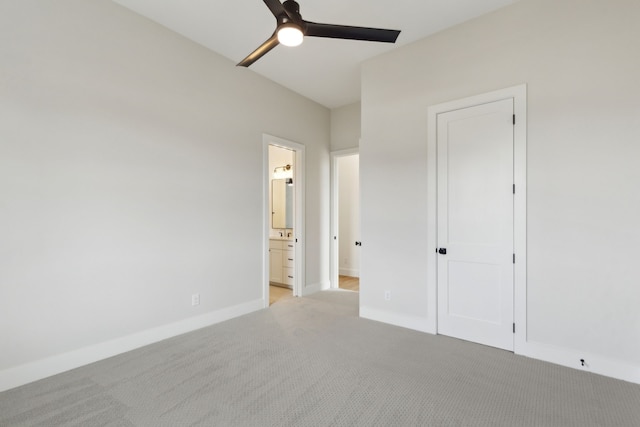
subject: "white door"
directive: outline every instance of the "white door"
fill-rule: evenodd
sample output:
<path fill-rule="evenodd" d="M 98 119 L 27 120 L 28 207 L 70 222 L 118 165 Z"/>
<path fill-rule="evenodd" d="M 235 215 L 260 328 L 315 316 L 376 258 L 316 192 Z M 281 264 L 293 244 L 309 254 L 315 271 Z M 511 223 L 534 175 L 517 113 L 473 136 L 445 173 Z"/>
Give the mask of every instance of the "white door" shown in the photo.
<path fill-rule="evenodd" d="M 438 333 L 503 349 L 513 350 L 513 302 L 514 270 L 513 193 L 514 171 L 513 151 L 514 145 L 513 98 L 438 114 L 437 119 L 437 226 L 438 260 L 437 265 Z"/>
<path fill-rule="evenodd" d="M 359 264 L 361 241 L 360 237 L 359 188 L 359 154 L 349 155 L 337 158 L 338 176 L 338 233 L 339 255 L 339 274 L 342 276 L 359 277 Z"/>

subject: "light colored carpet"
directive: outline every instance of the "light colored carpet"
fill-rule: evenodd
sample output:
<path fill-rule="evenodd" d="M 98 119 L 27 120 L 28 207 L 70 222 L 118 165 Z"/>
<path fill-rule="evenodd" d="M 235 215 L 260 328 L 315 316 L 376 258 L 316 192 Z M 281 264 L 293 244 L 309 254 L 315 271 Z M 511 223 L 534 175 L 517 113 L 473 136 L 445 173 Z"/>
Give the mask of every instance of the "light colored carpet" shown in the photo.
<path fill-rule="evenodd" d="M 358 293 L 344 291 L 325 291 L 310 297 L 285 300 L 267 309 L 149 346 L 0 394 L 0 426 L 329 426 L 640 426 L 640 389 L 637 385 L 517 356 L 511 353 L 441 336 L 430 335 L 358 318 Z"/>

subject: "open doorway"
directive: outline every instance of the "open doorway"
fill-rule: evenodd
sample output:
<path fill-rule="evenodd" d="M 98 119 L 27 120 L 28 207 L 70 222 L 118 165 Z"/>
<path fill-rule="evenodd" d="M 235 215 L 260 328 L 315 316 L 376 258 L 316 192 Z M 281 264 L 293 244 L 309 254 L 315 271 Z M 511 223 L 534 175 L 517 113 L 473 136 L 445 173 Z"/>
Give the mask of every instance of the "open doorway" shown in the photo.
<path fill-rule="evenodd" d="M 332 288 L 336 288 L 354 291 L 359 291 L 360 285 L 360 250 L 361 246 L 360 235 L 360 204 L 359 181 L 359 154 L 357 149 L 353 150 L 346 150 L 332 153 L 332 166 L 333 170 L 332 189 L 332 228 L 333 232 L 332 257 Z"/>
<path fill-rule="evenodd" d="M 295 252 L 293 238 L 295 228 L 293 178 L 296 167 L 294 159 L 295 152 L 290 149 L 275 145 L 269 145 L 268 149 L 270 180 L 268 201 L 270 214 L 269 226 L 269 305 L 293 297 L 293 283 L 295 276 Z"/>
<path fill-rule="evenodd" d="M 304 247 L 303 242 L 304 220 L 304 176 L 303 172 L 304 158 L 304 147 L 299 144 L 269 135 L 263 135 L 265 165 L 264 182 L 265 195 L 264 210 L 264 228 L 263 295 L 265 307 L 282 300 L 301 295 L 304 284 Z"/>

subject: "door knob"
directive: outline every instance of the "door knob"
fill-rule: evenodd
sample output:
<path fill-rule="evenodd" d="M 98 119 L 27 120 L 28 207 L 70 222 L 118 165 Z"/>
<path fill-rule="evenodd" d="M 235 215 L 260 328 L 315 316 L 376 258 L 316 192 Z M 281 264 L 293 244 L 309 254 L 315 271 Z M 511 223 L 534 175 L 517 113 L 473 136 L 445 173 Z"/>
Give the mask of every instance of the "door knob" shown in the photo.
<path fill-rule="evenodd" d="M 360 241 L 356 241 L 355 244 L 357 246 L 362 246 L 362 243 Z"/>
<path fill-rule="evenodd" d="M 439 248 L 438 251 L 439 254 L 446 255 L 447 253 L 447 249 L 445 248 Z"/>

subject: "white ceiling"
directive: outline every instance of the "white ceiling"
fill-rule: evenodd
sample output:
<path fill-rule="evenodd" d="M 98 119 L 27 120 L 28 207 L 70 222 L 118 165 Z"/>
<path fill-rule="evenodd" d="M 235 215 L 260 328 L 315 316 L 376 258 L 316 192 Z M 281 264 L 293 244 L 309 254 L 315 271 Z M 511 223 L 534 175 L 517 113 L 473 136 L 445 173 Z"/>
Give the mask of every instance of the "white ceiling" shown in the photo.
<path fill-rule="evenodd" d="M 395 44 L 307 37 L 301 46 L 293 48 L 278 46 L 247 69 L 238 66 L 238 72 L 255 72 L 329 108 L 343 106 L 360 100 L 360 65 L 362 61 L 496 9 L 514 3 L 519 0 L 298 0 L 303 19 L 314 22 L 402 30 Z M 230 59 L 237 63 L 270 37 L 275 29 L 275 19 L 262 0 L 113 0 L 118 3 Z"/>

